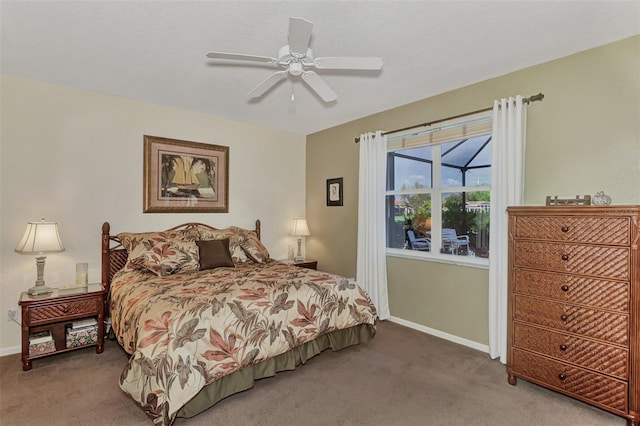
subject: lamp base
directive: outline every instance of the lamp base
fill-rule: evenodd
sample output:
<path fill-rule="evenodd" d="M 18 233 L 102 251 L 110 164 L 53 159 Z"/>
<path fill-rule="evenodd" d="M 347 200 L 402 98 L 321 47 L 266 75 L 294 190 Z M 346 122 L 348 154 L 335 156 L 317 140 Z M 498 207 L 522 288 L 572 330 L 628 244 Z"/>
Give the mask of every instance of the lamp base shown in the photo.
<path fill-rule="evenodd" d="M 294 256 L 294 261 L 297 262 L 304 261 L 304 257 L 302 254 L 301 250 L 302 238 L 298 238 L 297 241 L 297 252 L 295 258 Z"/>
<path fill-rule="evenodd" d="M 45 285 L 40 285 L 36 284 L 36 285 L 32 287 L 28 290 L 28 294 L 34 296 L 44 295 L 49 294 L 53 292 L 53 289 Z"/>
<path fill-rule="evenodd" d="M 53 289 L 46 286 L 43 277 L 46 256 L 36 256 L 37 274 L 37 278 L 33 287 L 28 290 L 28 294 L 35 296 L 48 294 L 53 292 Z"/>

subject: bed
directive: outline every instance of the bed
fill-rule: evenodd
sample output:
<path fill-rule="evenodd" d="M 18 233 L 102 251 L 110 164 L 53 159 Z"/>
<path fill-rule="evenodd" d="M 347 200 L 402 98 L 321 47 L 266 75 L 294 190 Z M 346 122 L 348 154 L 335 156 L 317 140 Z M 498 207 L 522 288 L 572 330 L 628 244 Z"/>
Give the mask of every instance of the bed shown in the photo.
<path fill-rule="evenodd" d="M 326 349 L 338 350 L 367 342 L 374 337 L 377 314 L 369 296 L 351 279 L 283 263 L 272 259 L 260 239 L 260 220 L 252 230 L 235 227 L 217 229 L 201 223 L 186 223 L 165 231 L 134 233 L 125 231 L 113 236 L 107 221 L 102 228 L 102 282 L 109 290 L 107 303 L 113 335 L 130 357 L 120 379 L 120 388 L 137 401 L 155 424 L 171 425 L 177 417 L 191 417 L 207 409 L 227 396 L 252 388 L 254 380 L 272 376 L 281 371 L 292 370 Z"/>

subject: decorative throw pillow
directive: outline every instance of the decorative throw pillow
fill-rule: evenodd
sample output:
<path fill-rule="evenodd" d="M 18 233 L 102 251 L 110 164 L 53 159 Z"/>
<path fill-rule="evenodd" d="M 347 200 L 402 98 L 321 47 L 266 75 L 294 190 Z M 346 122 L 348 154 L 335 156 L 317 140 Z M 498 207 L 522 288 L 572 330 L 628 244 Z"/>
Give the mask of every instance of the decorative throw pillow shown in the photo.
<path fill-rule="evenodd" d="M 171 239 L 157 242 L 148 250 L 145 244 L 138 244 L 130 254 L 126 269 L 145 269 L 150 271 L 161 277 L 166 276 L 179 271 L 184 272 L 197 271 L 199 266 L 197 245 L 193 242 L 189 242 Z"/>
<path fill-rule="evenodd" d="M 174 273 L 184 273 L 197 272 L 199 269 L 199 249 L 195 241 L 171 240 L 167 240 L 177 249 L 186 255 L 187 259 Z"/>
<path fill-rule="evenodd" d="M 248 257 L 252 260 L 257 263 L 264 263 L 268 260 L 270 256 L 268 251 L 264 245 L 262 244 L 257 235 L 255 231 L 250 231 L 246 233 L 246 239 L 240 244 L 242 248 Z"/>
<path fill-rule="evenodd" d="M 214 269 L 220 267 L 235 267 L 235 265 L 229 250 L 229 239 L 221 239 L 219 240 L 205 240 L 197 241 L 196 243 L 199 250 L 199 269 L 201 270 Z"/>
<path fill-rule="evenodd" d="M 171 239 L 175 240 L 194 241 L 199 237 L 197 230 L 178 230 L 176 231 L 163 231 L 155 232 L 137 233 L 125 232 L 117 234 L 117 237 L 121 242 L 124 248 L 130 253 L 140 244 L 144 245 L 148 250 L 156 244 L 156 243 Z"/>
<path fill-rule="evenodd" d="M 214 240 L 229 239 L 229 251 L 235 264 L 245 263 L 250 261 L 243 250 L 240 244 L 243 242 L 246 237 L 247 230 L 233 226 L 223 229 L 214 229 L 204 225 L 199 224 L 198 226 L 199 240 Z"/>

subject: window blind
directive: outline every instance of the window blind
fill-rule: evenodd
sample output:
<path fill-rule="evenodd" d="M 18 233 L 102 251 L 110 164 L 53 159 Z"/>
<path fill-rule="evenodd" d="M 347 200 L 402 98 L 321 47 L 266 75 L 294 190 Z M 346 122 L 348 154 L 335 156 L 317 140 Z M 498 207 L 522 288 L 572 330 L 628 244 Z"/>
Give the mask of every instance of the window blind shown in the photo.
<path fill-rule="evenodd" d="M 434 127 L 425 128 L 424 126 L 417 127 L 401 135 L 387 137 L 387 147 L 389 151 L 439 144 L 451 141 L 474 137 L 490 133 L 492 129 L 492 124 L 491 111 L 486 111 L 472 115 L 450 120 L 445 122 L 439 123 Z"/>

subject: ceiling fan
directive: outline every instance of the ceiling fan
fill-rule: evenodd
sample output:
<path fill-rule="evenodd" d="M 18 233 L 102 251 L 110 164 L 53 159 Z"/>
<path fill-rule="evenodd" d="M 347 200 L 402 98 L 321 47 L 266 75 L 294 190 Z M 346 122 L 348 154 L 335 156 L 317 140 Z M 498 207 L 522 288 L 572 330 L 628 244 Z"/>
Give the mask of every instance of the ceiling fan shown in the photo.
<path fill-rule="evenodd" d="M 377 57 L 328 57 L 314 58 L 313 53 L 309 46 L 313 23 L 302 18 L 291 17 L 289 21 L 288 44 L 279 49 L 278 58 L 223 52 L 209 52 L 206 56 L 213 59 L 260 62 L 280 66 L 282 70 L 276 71 L 255 87 L 247 94 L 248 98 L 259 98 L 272 87 L 289 75 L 300 76 L 304 82 L 326 102 L 333 102 L 338 96 L 331 88 L 313 69 L 348 70 L 380 70 L 383 65 L 382 59 Z"/>

